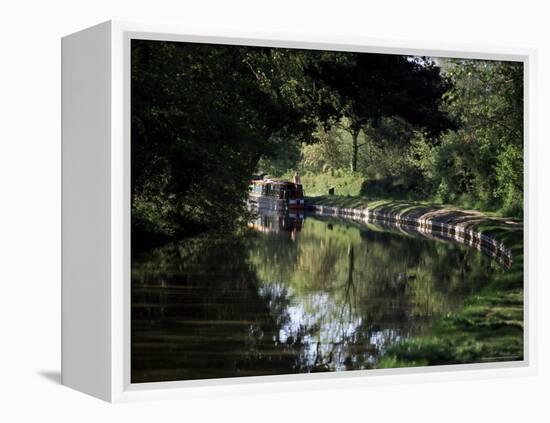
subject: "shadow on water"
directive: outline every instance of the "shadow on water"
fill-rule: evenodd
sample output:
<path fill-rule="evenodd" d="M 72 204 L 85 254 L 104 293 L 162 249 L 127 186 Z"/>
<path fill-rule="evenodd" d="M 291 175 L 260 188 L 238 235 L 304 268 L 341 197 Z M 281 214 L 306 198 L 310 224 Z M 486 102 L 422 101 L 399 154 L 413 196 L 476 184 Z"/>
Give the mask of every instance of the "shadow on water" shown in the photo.
<path fill-rule="evenodd" d="M 173 243 L 132 258 L 132 383 L 143 382 L 364 369 L 374 368 L 388 346 L 399 340 L 428 333 L 437 318 L 460 307 L 465 297 L 480 290 L 493 273 L 502 271 L 498 264 L 479 252 L 461 245 L 417 237 L 374 225 L 358 225 L 335 219 L 308 217 L 298 214 L 261 213 L 249 224 L 250 232 L 230 238 L 195 238 Z"/>

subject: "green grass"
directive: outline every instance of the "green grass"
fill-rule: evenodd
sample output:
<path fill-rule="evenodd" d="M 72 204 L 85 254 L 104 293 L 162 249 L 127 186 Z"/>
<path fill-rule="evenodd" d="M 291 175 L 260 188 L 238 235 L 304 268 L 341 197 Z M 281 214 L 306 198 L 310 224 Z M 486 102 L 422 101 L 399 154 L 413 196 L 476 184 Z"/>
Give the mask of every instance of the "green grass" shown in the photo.
<path fill-rule="evenodd" d="M 505 286 L 498 287 L 498 276 L 490 287 L 470 298 L 461 310 L 443 317 L 434 327 L 431 334 L 427 336 L 412 338 L 394 344 L 387 349 L 386 353 L 376 366 L 378 368 L 401 367 L 505 361 L 514 361 L 523 359 L 523 288 L 510 290 Z M 522 272 L 518 272 L 516 280 L 522 281 Z"/>
<path fill-rule="evenodd" d="M 325 173 L 319 174 L 307 173 L 301 176 L 301 181 L 306 195 L 312 196 L 328 194 L 330 187 L 334 188 L 336 194 L 343 196 L 357 196 L 360 192 L 365 178 L 359 175 L 350 174 L 344 171 L 335 171 L 332 173 Z M 286 175 L 288 180 L 292 180 L 292 175 Z"/>
<path fill-rule="evenodd" d="M 403 367 L 448 364 L 458 364 L 523 360 L 524 305 L 523 296 L 523 246 L 517 243 L 512 249 L 514 261 L 511 268 L 496 274 L 482 290 L 468 298 L 461 309 L 443 316 L 433 328 L 431 335 L 403 340 L 389 347 L 376 368 Z"/>

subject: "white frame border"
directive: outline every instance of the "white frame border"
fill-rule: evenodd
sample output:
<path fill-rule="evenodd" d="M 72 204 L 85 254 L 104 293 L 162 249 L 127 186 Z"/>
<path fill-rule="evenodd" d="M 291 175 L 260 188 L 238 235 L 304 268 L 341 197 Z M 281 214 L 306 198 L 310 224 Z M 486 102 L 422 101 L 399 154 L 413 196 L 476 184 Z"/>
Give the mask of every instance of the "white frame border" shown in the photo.
<path fill-rule="evenodd" d="M 110 290 L 111 324 L 110 329 L 111 373 L 111 400 L 117 402 L 143 400 L 295 391 L 373 386 L 397 384 L 479 379 L 537 375 L 536 340 L 536 234 L 534 227 L 537 221 L 536 204 L 536 143 L 534 139 L 536 104 L 536 73 L 537 53 L 536 49 L 466 44 L 454 44 L 428 41 L 396 40 L 300 33 L 282 33 L 213 28 L 194 28 L 171 25 L 111 21 L 111 158 L 111 265 Z M 372 370 L 334 373 L 285 375 L 130 384 L 130 47 L 130 39 L 142 39 L 220 44 L 315 49 L 479 59 L 520 61 L 524 63 L 524 264 L 524 361 Z"/>

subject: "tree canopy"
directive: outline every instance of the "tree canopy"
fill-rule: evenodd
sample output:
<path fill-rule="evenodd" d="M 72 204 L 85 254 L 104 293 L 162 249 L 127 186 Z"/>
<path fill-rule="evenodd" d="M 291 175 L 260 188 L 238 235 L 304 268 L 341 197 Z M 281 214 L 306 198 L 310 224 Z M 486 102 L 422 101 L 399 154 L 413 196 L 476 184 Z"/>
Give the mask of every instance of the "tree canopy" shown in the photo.
<path fill-rule="evenodd" d="M 451 85 L 443 78 L 432 60 L 426 58 L 381 54 L 324 52 L 306 70 L 316 81 L 320 81 L 325 92 L 331 92 L 335 102 L 326 111 L 324 118 L 343 117 L 348 118 L 350 127 L 360 129 L 369 123 L 377 126 L 381 119 L 388 116 L 399 117 L 415 126 L 426 130 L 433 135 L 437 135 L 452 126 L 449 118 L 445 112 L 440 109 L 443 95 Z"/>

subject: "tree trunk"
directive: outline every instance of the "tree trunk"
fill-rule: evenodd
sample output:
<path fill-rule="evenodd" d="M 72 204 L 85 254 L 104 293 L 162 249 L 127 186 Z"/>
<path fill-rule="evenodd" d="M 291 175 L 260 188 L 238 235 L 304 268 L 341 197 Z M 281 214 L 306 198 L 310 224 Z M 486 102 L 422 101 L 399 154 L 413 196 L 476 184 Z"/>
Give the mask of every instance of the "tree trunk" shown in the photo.
<path fill-rule="evenodd" d="M 352 173 L 357 171 L 358 151 L 358 138 L 360 130 L 356 129 L 353 129 L 351 134 L 352 136 L 352 146 L 351 165 L 351 169 Z"/>

